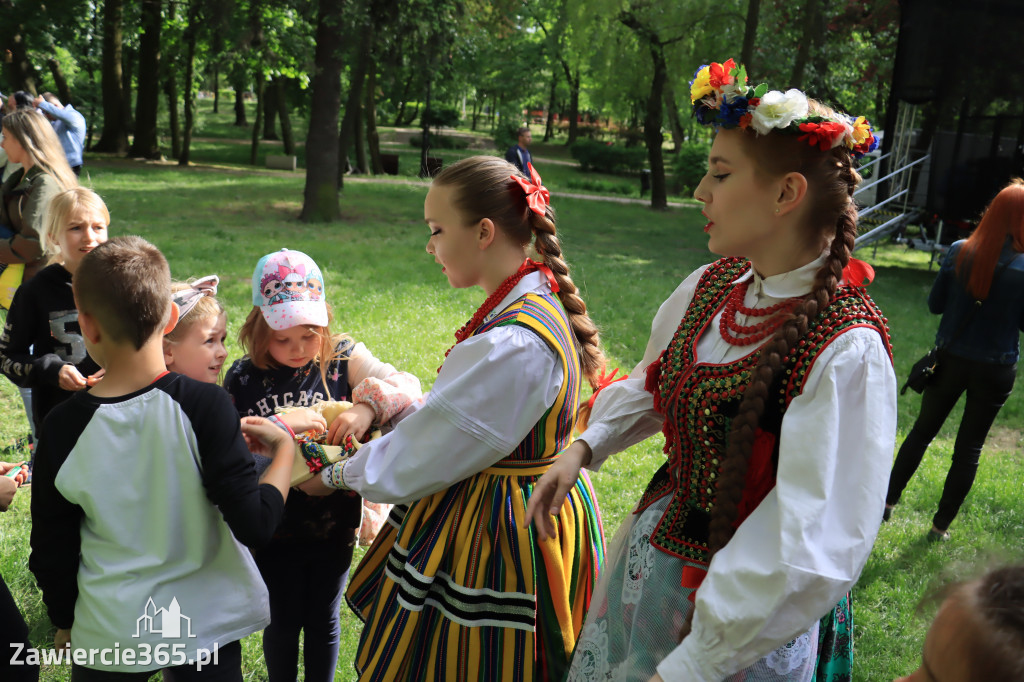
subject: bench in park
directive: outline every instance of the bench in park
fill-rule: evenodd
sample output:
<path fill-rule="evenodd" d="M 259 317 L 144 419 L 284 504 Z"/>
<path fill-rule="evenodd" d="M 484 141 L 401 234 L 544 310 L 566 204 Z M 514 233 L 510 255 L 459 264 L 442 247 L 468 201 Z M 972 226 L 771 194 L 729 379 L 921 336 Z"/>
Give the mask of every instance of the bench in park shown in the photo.
<path fill-rule="evenodd" d="M 286 170 L 295 171 L 297 168 L 297 156 L 293 155 L 270 155 L 269 153 L 266 157 L 266 167 L 272 169 Z"/>

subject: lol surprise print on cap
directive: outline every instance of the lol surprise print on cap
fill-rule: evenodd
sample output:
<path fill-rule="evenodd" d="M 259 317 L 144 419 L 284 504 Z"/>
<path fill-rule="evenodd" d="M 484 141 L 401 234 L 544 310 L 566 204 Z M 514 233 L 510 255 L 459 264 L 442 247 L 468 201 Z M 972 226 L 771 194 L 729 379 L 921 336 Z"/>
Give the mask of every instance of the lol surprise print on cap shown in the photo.
<path fill-rule="evenodd" d="M 323 277 L 316 263 L 307 255 L 301 252 L 287 249 L 282 249 L 260 259 L 256 266 L 252 280 L 254 305 L 259 306 L 268 325 L 274 330 L 283 330 L 300 325 L 324 327 L 329 323 L 324 295 Z"/>

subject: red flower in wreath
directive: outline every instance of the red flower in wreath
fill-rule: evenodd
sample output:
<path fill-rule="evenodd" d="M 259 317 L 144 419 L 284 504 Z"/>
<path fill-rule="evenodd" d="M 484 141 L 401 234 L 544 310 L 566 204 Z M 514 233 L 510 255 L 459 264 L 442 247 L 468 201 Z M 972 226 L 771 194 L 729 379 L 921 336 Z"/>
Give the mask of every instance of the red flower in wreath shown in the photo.
<path fill-rule="evenodd" d="M 800 124 L 799 129 L 806 134 L 799 137 L 800 141 L 805 141 L 812 146 L 818 146 L 821 151 L 826 151 L 834 147 L 836 142 L 845 132 L 844 126 L 840 123 L 832 121 L 824 121 L 819 123 L 811 122 Z"/>
<path fill-rule="evenodd" d="M 720 89 L 724 85 L 733 84 L 734 78 L 731 73 L 736 67 L 735 61 L 731 58 L 723 64 L 715 63 L 711 63 L 709 69 L 709 84 L 716 89 Z"/>

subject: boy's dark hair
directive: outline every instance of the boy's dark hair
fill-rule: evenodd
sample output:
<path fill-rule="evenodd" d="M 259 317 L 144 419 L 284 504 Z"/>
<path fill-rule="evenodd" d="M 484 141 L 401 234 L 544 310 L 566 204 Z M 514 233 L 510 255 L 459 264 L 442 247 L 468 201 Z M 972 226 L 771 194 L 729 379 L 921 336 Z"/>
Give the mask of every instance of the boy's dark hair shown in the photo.
<path fill-rule="evenodd" d="M 156 247 L 138 236 L 122 236 L 113 238 L 99 246 L 83 258 L 73 279 L 73 290 L 78 310 L 94 318 L 104 333 L 117 342 L 131 342 L 137 351 L 168 322 L 170 295 L 170 273 L 166 259 Z"/>

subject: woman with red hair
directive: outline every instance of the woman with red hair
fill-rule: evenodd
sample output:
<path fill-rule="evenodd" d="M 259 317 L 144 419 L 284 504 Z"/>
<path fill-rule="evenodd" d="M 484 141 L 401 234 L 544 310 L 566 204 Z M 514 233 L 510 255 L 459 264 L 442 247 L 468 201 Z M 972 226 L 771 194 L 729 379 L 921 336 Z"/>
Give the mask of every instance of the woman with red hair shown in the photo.
<path fill-rule="evenodd" d="M 966 392 L 966 402 L 944 488 L 928 539 L 941 542 L 949 539 L 948 529 L 972 486 L 985 438 L 998 412 L 1012 391 L 1019 354 L 1018 331 L 1024 331 L 1024 259 L 1018 257 L 1024 250 L 1024 180 L 1014 179 L 995 196 L 972 235 L 951 245 L 928 298 L 929 311 L 942 316 L 935 343 L 939 350 L 938 368 L 923 394 L 920 414 L 899 451 L 891 474 L 884 516 L 887 520 L 927 449 L 961 395 Z"/>

